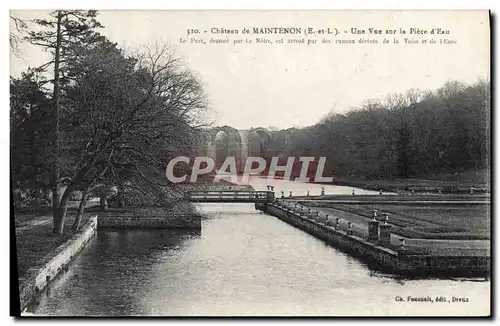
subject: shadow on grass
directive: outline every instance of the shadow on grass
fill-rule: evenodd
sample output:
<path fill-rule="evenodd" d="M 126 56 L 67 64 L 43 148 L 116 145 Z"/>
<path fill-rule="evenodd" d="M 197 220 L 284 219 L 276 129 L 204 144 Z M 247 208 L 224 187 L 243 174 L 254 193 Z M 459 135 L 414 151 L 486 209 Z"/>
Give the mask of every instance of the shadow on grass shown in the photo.
<path fill-rule="evenodd" d="M 76 213 L 76 208 L 69 209 L 65 220 L 64 231 L 63 235 L 57 235 L 52 232 L 53 226 L 52 222 L 36 225 L 30 228 L 21 230 L 16 230 L 16 249 L 18 260 L 18 272 L 19 277 L 23 277 L 28 269 L 43 263 L 46 257 L 49 253 L 68 240 L 72 236 L 74 232 L 71 228 L 73 224 Z M 20 213 L 15 216 L 16 222 L 16 228 L 19 221 L 24 221 L 25 225 L 37 215 Z M 84 214 L 81 224 L 82 226 L 88 219 L 91 214 Z M 50 219 L 51 211 L 47 214 Z"/>

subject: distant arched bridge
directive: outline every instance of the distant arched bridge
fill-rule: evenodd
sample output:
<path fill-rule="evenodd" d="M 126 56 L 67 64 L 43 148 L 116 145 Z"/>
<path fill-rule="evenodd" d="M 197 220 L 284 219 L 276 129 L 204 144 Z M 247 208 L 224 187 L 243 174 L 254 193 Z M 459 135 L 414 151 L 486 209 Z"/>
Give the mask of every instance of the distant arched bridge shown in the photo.
<path fill-rule="evenodd" d="M 283 152 L 290 143 L 290 134 L 289 130 L 271 131 L 265 128 L 254 128 L 246 130 L 238 130 L 229 126 L 222 126 L 205 130 L 199 135 L 200 145 L 197 155 L 212 157 L 216 163 L 216 167 L 221 165 L 227 157 L 235 157 L 238 170 L 243 170 L 246 159 L 251 156 L 266 157 L 270 157 L 278 155 Z"/>

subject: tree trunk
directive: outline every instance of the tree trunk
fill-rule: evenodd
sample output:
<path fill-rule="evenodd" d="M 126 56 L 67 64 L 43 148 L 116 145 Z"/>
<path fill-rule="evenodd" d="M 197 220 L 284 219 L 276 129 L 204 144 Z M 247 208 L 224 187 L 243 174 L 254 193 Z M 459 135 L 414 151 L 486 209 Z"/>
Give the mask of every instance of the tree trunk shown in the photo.
<path fill-rule="evenodd" d="M 121 208 L 125 207 L 124 192 L 124 188 L 122 184 L 118 185 L 117 203 L 117 207 L 120 208 Z"/>
<path fill-rule="evenodd" d="M 57 224 L 54 226 L 54 230 L 55 228 L 57 234 L 62 234 L 64 230 L 64 222 L 66 217 L 68 205 L 68 203 L 70 196 L 73 191 L 74 187 L 75 187 L 74 184 L 70 184 L 65 190 L 61 198 L 61 201 L 59 207 Z"/>
<path fill-rule="evenodd" d="M 58 226 L 60 222 L 59 220 L 59 216 L 58 212 L 59 208 L 59 197 L 58 190 L 59 192 L 57 181 L 54 180 L 52 186 L 52 199 L 53 219 L 53 233 L 59 233 L 58 230 Z M 58 174 L 55 171 L 54 174 Z M 55 179 L 55 175 L 53 178 Z"/>
<path fill-rule="evenodd" d="M 100 208 L 101 212 L 106 212 L 108 207 L 107 198 L 107 196 L 103 194 L 103 195 L 100 196 Z"/>
<path fill-rule="evenodd" d="M 54 223 L 53 232 L 61 235 L 63 227 L 62 222 L 64 217 L 59 216 L 59 207 L 60 203 L 59 194 L 60 163 L 59 161 L 60 157 L 59 120 L 59 109 L 60 105 L 59 94 L 59 69 L 60 59 L 61 37 L 61 24 L 62 16 L 61 11 L 58 11 L 57 20 L 56 43 L 54 63 L 54 80 L 53 97 L 55 113 L 56 117 L 55 118 L 54 142 L 55 146 L 55 157 L 53 169 L 52 182 L 53 219 Z"/>
<path fill-rule="evenodd" d="M 80 226 L 81 221 L 84 211 L 87 200 L 88 190 L 88 188 L 87 188 L 85 189 L 84 189 L 77 212 L 74 223 L 72 227 L 73 230 L 78 230 Z"/>

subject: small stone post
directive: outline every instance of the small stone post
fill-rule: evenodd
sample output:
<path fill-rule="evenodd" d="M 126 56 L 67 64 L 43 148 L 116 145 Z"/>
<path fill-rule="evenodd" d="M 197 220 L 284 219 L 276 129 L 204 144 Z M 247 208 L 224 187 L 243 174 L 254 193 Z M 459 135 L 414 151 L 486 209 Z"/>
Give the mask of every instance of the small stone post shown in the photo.
<path fill-rule="evenodd" d="M 309 197 L 310 195 L 309 191 L 308 190 L 306 196 Z"/>
<path fill-rule="evenodd" d="M 325 194 L 325 192 L 324 187 L 321 187 L 321 196 L 324 196 Z"/>
<path fill-rule="evenodd" d="M 284 198 L 284 191 L 281 191 L 281 198 Z"/>
<path fill-rule="evenodd" d="M 390 243 L 390 237 L 391 231 L 390 233 L 391 225 L 389 224 L 384 223 L 379 225 L 379 240 L 381 244 L 385 245 L 389 245 Z"/>
<path fill-rule="evenodd" d="M 377 210 L 374 210 L 373 213 L 373 218 L 372 220 L 368 222 L 368 240 L 373 241 L 377 241 L 379 237 L 379 221 L 376 220 L 377 214 Z"/>
<path fill-rule="evenodd" d="M 384 224 L 388 224 L 389 218 L 389 214 L 387 213 L 382 213 L 382 214 L 384 217 Z"/>
<path fill-rule="evenodd" d="M 315 214 L 314 219 L 318 221 L 320 221 L 320 212 L 315 212 Z"/>
<path fill-rule="evenodd" d="M 292 197 L 292 191 L 289 192 L 289 197 Z"/>
<path fill-rule="evenodd" d="M 355 195 L 355 192 L 353 188 L 352 193 L 352 195 Z"/>
<path fill-rule="evenodd" d="M 403 238 L 399 238 L 400 244 L 400 250 L 404 251 L 405 249 L 405 239 Z"/>
<path fill-rule="evenodd" d="M 348 222 L 348 228 L 347 233 L 348 235 L 352 235 L 353 234 L 352 227 L 352 222 Z"/>

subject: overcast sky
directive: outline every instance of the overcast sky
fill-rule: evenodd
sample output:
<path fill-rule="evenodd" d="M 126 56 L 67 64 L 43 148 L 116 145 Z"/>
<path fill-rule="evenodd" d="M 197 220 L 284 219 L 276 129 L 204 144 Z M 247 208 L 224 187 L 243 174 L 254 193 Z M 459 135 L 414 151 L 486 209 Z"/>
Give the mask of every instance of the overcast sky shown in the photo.
<path fill-rule="evenodd" d="M 391 12 L 385 11 L 363 12 L 357 11 L 304 11 L 300 12 L 244 11 L 219 12 L 213 11 L 101 11 L 97 19 L 106 27 L 101 32 L 121 46 L 132 49 L 158 42 L 169 44 L 202 79 L 214 111 L 211 116 L 217 125 L 229 125 L 239 129 L 274 126 L 281 129 L 314 124 L 331 110 L 341 114 L 368 99 L 384 99 L 389 93 L 403 92 L 411 88 L 436 89 L 450 79 L 471 83 L 481 77 L 489 78 L 489 24 L 487 11 L 452 11 L 444 12 L 422 11 Z M 186 29 L 209 30 L 203 37 L 208 41 L 211 37 L 222 39 L 227 35 L 209 33 L 213 27 L 240 30 L 246 27 L 289 27 L 336 28 L 342 33 L 333 39 L 357 39 L 361 37 L 343 33 L 352 27 L 360 29 L 441 28 L 450 30 L 450 34 L 442 37 L 457 40 L 455 45 L 381 45 L 382 37 L 376 37 L 380 44 L 318 44 L 314 45 L 294 44 L 205 44 L 190 44 Z M 21 59 L 11 58 L 11 74 L 17 76 L 28 66 L 35 66 L 44 62 L 47 56 L 38 49 L 24 44 Z M 44 16 L 44 12 L 14 12 L 13 14 L 23 18 Z M 260 35 L 273 40 L 300 37 L 283 35 Z M 188 42 L 180 45 L 181 37 L 188 38 Z M 414 35 L 414 38 L 421 40 L 426 37 Z M 248 35 L 254 42 L 257 35 Z M 403 37 L 399 35 L 400 42 L 404 43 Z M 230 39 L 246 37 L 241 35 Z M 439 41 L 440 36 L 433 36 Z"/>

